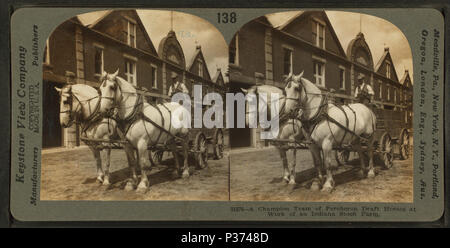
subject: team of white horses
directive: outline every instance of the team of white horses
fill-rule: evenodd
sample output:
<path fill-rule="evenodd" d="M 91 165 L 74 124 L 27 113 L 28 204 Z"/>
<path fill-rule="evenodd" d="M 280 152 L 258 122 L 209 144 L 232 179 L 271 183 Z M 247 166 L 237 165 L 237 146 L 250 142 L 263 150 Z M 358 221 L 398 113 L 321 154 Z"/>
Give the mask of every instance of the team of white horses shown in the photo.
<path fill-rule="evenodd" d="M 126 191 L 133 189 L 137 186 L 137 191 L 144 192 L 149 188 L 149 181 L 144 169 L 150 166 L 148 147 L 155 144 L 165 144 L 172 148 L 177 168 L 174 172 L 185 177 L 189 177 L 187 135 L 189 130 L 183 127 L 175 128 L 170 122 L 176 118 L 181 121 L 189 117 L 184 115 L 189 111 L 174 111 L 183 106 L 178 103 L 170 102 L 163 103 L 156 106 L 147 103 L 134 86 L 119 76 L 117 70 L 114 74 L 103 73 L 99 90 L 84 84 L 67 85 L 58 90 L 61 96 L 60 109 L 60 122 L 63 127 L 68 127 L 75 122 L 80 123 L 84 136 L 91 139 L 110 140 L 119 136 L 127 141 L 124 146 L 132 176 L 125 187 Z M 253 87 L 244 92 L 258 94 L 262 92 L 267 94 L 274 93 L 281 95 L 278 115 L 281 121 L 280 126 L 279 139 L 309 140 L 309 146 L 318 176 L 313 182 L 311 189 L 316 190 L 320 188 L 324 191 L 331 192 L 334 187 L 332 159 L 332 149 L 336 146 L 350 144 L 358 151 L 361 162 L 361 171 L 363 175 L 366 168 L 360 139 L 366 140 L 369 160 L 367 177 L 375 176 L 373 164 L 373 136 L 375 129 L 376 118 L 371 109 L 364 105 L 357 103 L 338 107 L 323 100 L 325 96 L 317 86 L 300 75 L 289 75 L 286 79 L 286 85 L 283 91 L 276 87 L 266 85 Z M 280 153 L 284 170 L 283 179 L 290 184 L 295 184 L 296 150 L 281 145 L 277 147 Z M 97 162 L 97 179 L 105 185 L 110 185 L 109 167 L 110 163 L 110 148 L 102 149 L 105 154 L 105 172 L 102 168 L 101 147 L 94 145 L 89 145 Z M 183 146 L 183 154 L 184 160 L 181 167 L 177 154 L 176 145 L 177 139 Z M 139 181 L 136 170 L 137 165 L 141 171 L 141 176 Z M 326 118 L 316 118 L 320 115 Z M 292 157 L 289 162 L 287 156 Z"/>

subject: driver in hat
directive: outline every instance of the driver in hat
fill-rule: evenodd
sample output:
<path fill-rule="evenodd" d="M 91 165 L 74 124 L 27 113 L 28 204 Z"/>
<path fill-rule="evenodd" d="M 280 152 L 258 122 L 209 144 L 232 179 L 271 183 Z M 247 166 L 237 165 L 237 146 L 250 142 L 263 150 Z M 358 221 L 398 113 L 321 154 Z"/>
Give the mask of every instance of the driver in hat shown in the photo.
<path fill-rule="evenodd" d="M 178 74 L 174 72 L 173 71 L 171 77 L 172 81 L 172 85 L 169 88 L 168 92 L 168 96 L 171 97 L 172 97 L 174 94 L 182 92 L 181 93 L 189 94 L 189 91 L 184 83 L 185 82 L 180 82 L 178 79 Z"/>
<path fill-rule="evenodd" d="M 366 105 L 370 105 L 370 104 L 373 100 L 374 95 L 374 91 L 371 85 L 367 83 L 366 83 L 364 74 L 359 74 L 357 80 L 358 78 L 358 85 L 355 90 L 355 91 L 354 97 L 359 100 L 357 101 Z"/>

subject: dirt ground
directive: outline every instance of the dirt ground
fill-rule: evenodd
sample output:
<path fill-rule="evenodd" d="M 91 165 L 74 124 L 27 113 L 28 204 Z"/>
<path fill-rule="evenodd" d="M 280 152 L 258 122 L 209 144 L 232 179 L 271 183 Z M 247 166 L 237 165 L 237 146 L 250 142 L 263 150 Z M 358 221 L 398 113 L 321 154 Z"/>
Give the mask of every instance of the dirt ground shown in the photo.
<path fill-rule="evenodd" d="M 113 150 L 111 157 L 111 186 L 107 188 L 96 181 L 96 172 L 94 159 L 89 149 L 85 148 L 78 148 L 73 150 L 63 149 L 58 152 L 43 152 L 42 160 L 41 200 L 186 200 L 227 201 L 229 197 L 233 201 L 292 201 L 355 202 L 413 202 L 413 184 L 412 157 L 405 161 L 395 158 L 393 167 L 387 170 L 376 165 L 376 177 L 372 179 L 360 179 L 357 174 L 359 159 L 351 154 L 349 164 L 340 167 L 335 173 L 336 189 L 331 193 L 313 191 L 309 189 L 314 173 L 312 160 L 309 151 L 300 149 L 297 153 L 297 184 L 293 187 L 281 180 L 282 167 L 279 155 L 275 148 L 233 150 L 220 160 L 209 160 L 207 168 L 201 170 L 193 169 L 193 175 L 186 179 L 173 179 L 170 172 L 174 161 L 167 154 L 163 159 L 163 163 L 149 172 L 150 190 L 144 194 L 133 191 L 127 191 L 123 189 L 130 174 L 128 169 L 124 152 L 120 150 Z M 229 169 L 229 159 L 231 165 Z"/>
<path fill-rule="evenodd" d="M 130 175 L 124 151 L 120 150 L 112 150 L 111 157 L 111 186 L 107 188 L 96 181 L 96 170 L 95 161 L 89 148 L 80 148 L 71 150 L 65 149 L 60 152 L 42 153 L 42 174 L 40 200 L 159 200 L 195 200 L 218 201 L 229 199 L 228 190 L 228 157 L 226 156 L 220 160 L 209 160 L 206 169 L 198 170 L 192 168 L 194 173 L 188 179 L 173 179 L 171 175 L 173 160 L 165 153 L 162 164 L 148 172 L 150 188 L 145 194 L 132 191 L 127 191 L 123 189 Z"/>
<path fill-rule="evenodd" d="M 311 179 L 314 175 L 313 164 L 309 150 L 297 150 L 296 179 L 297 185 L 291 186 L 282 181 L 282 168 L 279 153 L 273 148 L 238 153 L 234 153 L 230 156 L 231 172 L 231 201 L 271 201 L 344 202 L 413 202 L 413 164 L 412 156 L 407 160 L 402 160 L 395 158 L 393 167 L 387 170 L 375 164 L 376 170 L 376 177 L 371 179 L 360 179 L 357 172 L 360 167 L 358 156 L 351 153 L 349 163 L 338 168 L 335 174 L 335 190 L 330 193 L 309 190 Z"/>

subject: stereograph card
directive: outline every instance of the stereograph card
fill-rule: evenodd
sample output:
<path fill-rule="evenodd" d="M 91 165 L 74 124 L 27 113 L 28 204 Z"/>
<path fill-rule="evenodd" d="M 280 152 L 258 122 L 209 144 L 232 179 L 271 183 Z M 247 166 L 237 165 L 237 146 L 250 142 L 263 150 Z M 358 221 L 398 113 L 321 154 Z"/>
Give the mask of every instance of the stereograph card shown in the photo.
<path fill-rule="evenodd" d="M 435 9 L 374 9 L 176 8 L 120 8 L 24 7 L 14 11 L 11 18 L 11 215 L 18 221 L 316 221 L 376 222 L 433 221 L 442 217 L 444 207 L 444 17 Z"/>

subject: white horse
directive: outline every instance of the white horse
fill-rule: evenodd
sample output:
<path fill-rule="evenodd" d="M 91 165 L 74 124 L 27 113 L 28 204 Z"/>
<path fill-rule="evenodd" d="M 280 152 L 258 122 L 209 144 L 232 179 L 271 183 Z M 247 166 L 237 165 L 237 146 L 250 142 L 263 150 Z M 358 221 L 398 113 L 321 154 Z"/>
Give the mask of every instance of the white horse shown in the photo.
<path fill-rule="evenodd" d="M 184 156 L 184 162 L 182 170 L 182 177 L 189 177 L 188 156 L 188 142 L 187 138 L 188 129 L 184 127 L 175 127 L 171 120 L 177 120 L 181 123 L 190 118 L 186 109 L 179 111 L 183 106 L 178 103 L 172 102 L 161 103 L 156 106 L 149 104 L 143 100 L 143 96 L 139 95 L 135 87 L 124 79 L 118 76 L 118 70 L 113 74 L 106 73 L 102 76 L 100 89 L 101 93 L 100 112 L 105 113 L 117 108 L 117 117 L 123 128 L 125 137 L 130 144 L 137 150 L 138 162 L 141 169 L 141 179 L 137 188 L 138 192 L 146 192 L 149 187 L 149 183 L 148 178 L 144 170 L 145 167 L 150 167 L 149 154 L 148 147 L 153 145 L 162 144 L 168 145 L 173 152 L 177 168 L 174 172 L 178 175 L 180 167 L 177 154 L 177 140 L 182 140 Z M 134 182 L 138 181 L 136 170 L 132 170 Z M 126 189 L 128 190 L 135 186 L 127 184 Z"/>
<path fill-rule="evenodd" d="M 77 84 L 73 85 L 66 85 L 62 88 L 54 88 L 59 92 L 60 98 L 60 125 L 65 128 L 69 127 L 75 122 L 80 124 L 82 129 L 82 136 L 92 139 L 101 139 L 108 140 L 117 135 L 116 128 L 117 123 L 114 119 L 108 118 L 103 118 L 99 113 L 100 99 L 97 90 L 90 86 L 82 84 Z M 94 142 L 88 142 L 88 145 L 93 154 L 96 161 L 97 169 L 97 180 L 105 185 L 110 185 L 110 157 L 111 149 L 108 148 L 102 149 Z M 102 165 L 101 153 L 105 153 L 104 154 L 106 168 L 103 172 Z M 130 165 L 131 163 L 132 165 L 134 157 L 128 157 Z M 133 154 L 127 152 L 127 154 Z"/>
<path fill-rule="evenodd" d="M 308 80 L 302 77 L 303 72 L 298 75 L 291 75 L 286 79 L 287 83 L 285 88 L 286 96 L 286 111 L 295 111 L 299 109 L 303 111 L 301 119 L 304 128 L 313 143 L 310 147 L 314 159 L 315 165 L 318 170 L 319 181 L 323 183 L 323 178 L 321 170 L 321 165 L 316 163 L 322 161 L 320 151 L 323 151 L 323 162 L 327 174 L 325 183 L 323 184 L 322 191 L 332 192 L 334 186 L 332 162 L 332 151 L 333 147 L 340 147 L 346 145 L 350 145 L 355 148 L 359 155 L 361 163 L 361 173 L 364 177 L 365 164 L 361 142 L 366 143 L 369 160 L 367 177 L 374 177 L 375 175 L 373 164 L 373 135 L 375 131 L 376 117 L 370 108 L 363 104 L 357 103 L 340 106 L 329 104 L 325 96 L 317 86 Z M 317 189 L 320 187 L 314 184 L 311 189 Z"/>
<path fill-rule="evenodd" d="M 302 130 L 302 125 L 299 119 L 294 115 L 289 115 L 284 111 L 285 105 L 285 96 L 283 91 L 277 87 L 268 85 L 263 85 L 259 86 L 254 86 L 248 89 L 240 89 L 247 94 L 254 94 L 260 97 L 260 94 L 266 94 L 267 98 L 266 106 L 268 111 L 267 115 L 271 117 L 271 111 L 279 111 L 275 118 L 278 118 L 279 122 L 279 133 L 276 139 L 294 140 L 298 142 L 304 139 L 304 136 Z M 280 155 L 283 166 L 283 170 L 282 179 L 292 185 L 296 184 L 295 183 L 296 151 L 296 149 L 290 149 L 286 142 L 277 142 L 275 145 Z M 251 114 L 248 104 L 246 106 L 246 125 L 249 126 L 249 114 Z M 272 109 L 272 102 L 279 101 L 279 109 Z M 271 98 L 271 93 L 278 94 L 278 98 Z M 292 157 L 289 164 L 288 157 Z"/>

